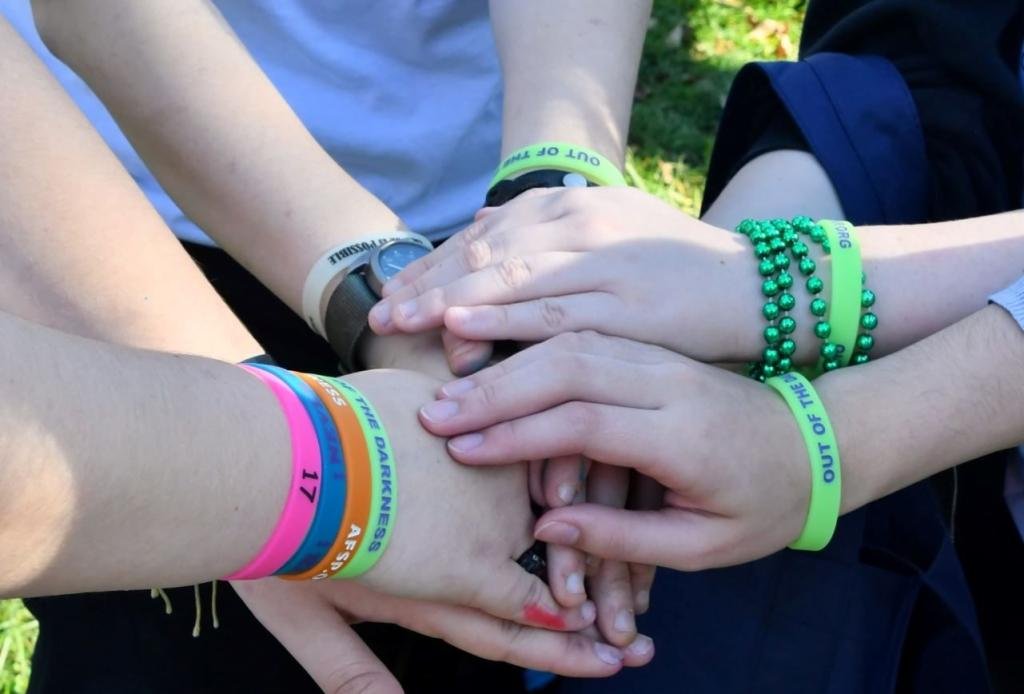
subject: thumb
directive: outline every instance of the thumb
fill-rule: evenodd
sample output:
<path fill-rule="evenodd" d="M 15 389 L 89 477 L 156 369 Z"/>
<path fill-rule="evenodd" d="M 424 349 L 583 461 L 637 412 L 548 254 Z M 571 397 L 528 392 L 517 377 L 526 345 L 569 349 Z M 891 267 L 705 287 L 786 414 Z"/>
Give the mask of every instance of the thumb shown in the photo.
<path fill-rule="evenodd" d="M 403 694 L 398 682 L 327 600 L 304 584 L 293 584 L 272 578 L 259 581 L 232 583 L 233 587 L 256 617 L 280 642 L 325 693 L 332 694 Z"/>
<path fill-rule="evenodd" d="M 714 549 L 727 539 L 728 522 L 725 518 L 679 509 L 667 508 L 655 511 L 643 511 L 616 509 L 596 504 L 582 504 L 552 510 L 543 515 L 535 524 L 535 538 L 544 542 L 571 546 L 602 558 L 669 567 L 687 571 L 703 569 L 712 565 Z"/>

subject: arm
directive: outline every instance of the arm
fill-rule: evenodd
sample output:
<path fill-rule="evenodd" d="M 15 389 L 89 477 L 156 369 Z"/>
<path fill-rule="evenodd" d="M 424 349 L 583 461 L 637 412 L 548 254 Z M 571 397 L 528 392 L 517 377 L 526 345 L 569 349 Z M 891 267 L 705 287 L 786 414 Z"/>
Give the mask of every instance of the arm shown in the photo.
<path fill-rule="evenodd" d="M 466 339 L 543 339 L 568 330 L 590 329 L 661 345 L 705 361 L 746 361 L 756 359 L 763 347 L 760 281 L 748 238 L 694 220 L 652 197 L 633 190 L 592 189 L 535 193 L 491 213 L 473 234 L 457 236 L 442 248 L 407 268 L 370 316 L 375 331 L 426 330 L 442 322 L 453 332 Z M 858 228 L 864 271 L 879 300 L 872 309 L 879 317 L 876 354 L 890 353 L 983 307 L 988 294 L 1013 280 L 1024 267 L 1024 211 L 934 224 Z M 797 360 L 810 362 L 817 347 L 805 310 L 810 298 L 800 281 L 793 288 L 798 304 Z M 829 260 L 816 248 L 811 251 L 827 287 L 830 274 Z M 415 313 L 399 306 L 414 300 Z"/>
<path fill-rule="evenodd" d="M 651 4 L 648 0 L 621 2 L 615 0 L 552 2 L 533 0 L 512 3 L 491 0 L 490 8 L 496 43 L 501 61 L 505 88 L 502 148 L 502 156 L 533 143 L 550 140 L 589 146 L 608 157 L 621 169 L 623 163 L 635 82 Z"/>
<path fill-rule="evenodd" d="M 430 431 L 452 437 L 448 447 L 460 461 L 478 465 L 580 453 L 600 461 L 634 468 L 667 486 L 664 508 L 654 513 L 628 513 L 589 504 L 550 511 L 537 522 L 536 537 L 603 556 L 695 570 L 749 561 L 782 549 L 798 535 L 806 517 L 810 484 L 806 449 L 790 412 L 776 392 L 756 382 L 649 345 L 593 334 L 570 334 L 524 351 L 508 361 L 441 390 L 442 402 L 453 400 L 457 406 L 427 405 L 420 418 Z M 991 305 L 927 339 L 875 362 L 829 373 L 814 381 L 837 435 L 842 469 L 842 512 L 847 512 L 954 465 L 1024 441 L 1021 407 L 1024 381 L 1024 332 L 1003 309 Z M 645 446 L 635 446 L 636 431 L 645 432 Z"/>
<path fill-rule="evenodd" d="M 4 259 L 4 272 L 0 272 L 0 308 L 24 318 L 89 337 L 149 348 L 208 355 L 229 360 L 241 360 L 263 351 L 209 285 L 107 147 L 49 73 L 7 23 L 0 20 L 0 78 L 8 95 L 0 112 L 0 161 L 6 164 L 0 172 L 0 243 Z"/>

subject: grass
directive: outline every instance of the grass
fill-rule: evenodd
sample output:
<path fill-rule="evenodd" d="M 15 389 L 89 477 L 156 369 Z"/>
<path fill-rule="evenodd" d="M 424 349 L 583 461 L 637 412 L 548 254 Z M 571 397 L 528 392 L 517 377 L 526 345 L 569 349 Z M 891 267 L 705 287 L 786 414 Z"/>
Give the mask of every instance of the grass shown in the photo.
<path fill-rule="evenodd" d="M 636 92 L 626 173 L 631 183 L 695 215 L 699 211 L 710 151 L 720 113 L 731 79 L 740 66 L 752 60 L 795 59 L 805 0 L 656 0 Z M 38 630 L 36 622 L 18 600 L 0 601 L 0 694 L 21 694 L 27 689 L 31 656 Z"/>

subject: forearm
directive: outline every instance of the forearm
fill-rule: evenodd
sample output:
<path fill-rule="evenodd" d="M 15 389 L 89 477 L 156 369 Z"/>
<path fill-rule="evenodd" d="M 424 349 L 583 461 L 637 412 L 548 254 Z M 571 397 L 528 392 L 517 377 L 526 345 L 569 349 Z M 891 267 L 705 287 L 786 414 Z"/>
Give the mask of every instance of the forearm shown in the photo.
<path fill-rule="evenodd" d="M 631 108 L 639 61 L 651 5 L 648 0 L 621 2 L 616 0 L 549 2 L 542 0 L 503 2 L 492 0 L 490 7 L 495 37 L 501 61 L 505 90 L 502 151 L 503 156 L 529 144 L 547 140 L 564 141 L 593 148 L 622 168 Z"/>
<path fill-rule="evenodd" d="M 843 511 L 849 511 L 949 467 L 1024 442 L 1024 398 L 1024 332 L 1002 308 L 991 306 L 920 342 L 877 361 L 824 375 L 816 383 L 837 432 L 843 467 Z"/>
<path fill-rule="evenodd" d="M 147 348 L 203 354 L 233 361 L 258 353 L 261 349 L 208 284 L 113 155 L 34 54 L 6 22 L 0 18 L 0 77 L 7 97 L 0 112 L 0 160 L 9 164 L 0 175 L 0 242 L 4 259 L 4 271 L 0 273 L 0 310 L 84 336 Z"/>
<path fill-rule="evenodd" d="M 308 270 L 327 248 L 345 239 L 399 227 L 399 220 L 388 208 L 346 174 L 314 140 L 243 47 L 211 3 L 200 0 L 136 3 L 102 0 L 79 2 L 36 0 L 37 22 L 49 46 L 81 75 L 99 95 L 162 184 L 191 218 L 297 312 L 301 310 L 301 289 Z"/>
<path fill-rule="evenodd" d="M 0 389 L 0 594 L 18 596 L 187 584 L 222 576 L 244 564 L 267 538 L 283 504 L 290 473 L 289 432 L 274 398 L 258 381 L 236 367 L 204 359 L 128 349 L 71 336 L 0 314 L 4 370 Z"/>

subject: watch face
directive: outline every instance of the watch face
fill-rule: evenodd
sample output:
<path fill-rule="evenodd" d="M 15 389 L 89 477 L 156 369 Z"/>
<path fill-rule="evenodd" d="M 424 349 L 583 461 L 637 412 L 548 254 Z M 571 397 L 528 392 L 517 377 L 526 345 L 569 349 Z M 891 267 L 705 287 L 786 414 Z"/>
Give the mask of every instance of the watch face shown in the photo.
<path fill-rule="evenodd" d="M 372 253 L 370 261 L 370 271 L 367 277 L 372 288 L 379 296 L 380 287 L 396 275 L 407 266 L 416 260 L 429 254 L 431 249 L 414 242 L 400 240 L 391 242 L 380 247 Z"/>

